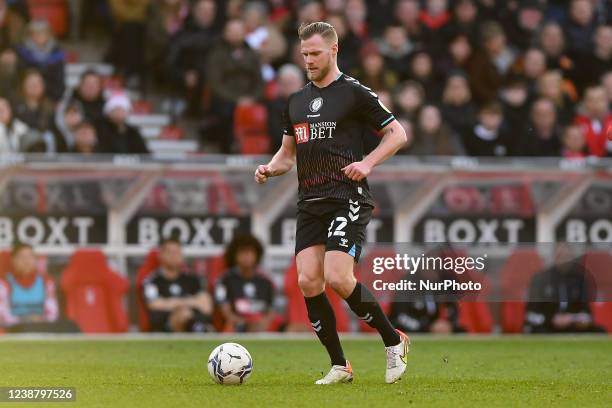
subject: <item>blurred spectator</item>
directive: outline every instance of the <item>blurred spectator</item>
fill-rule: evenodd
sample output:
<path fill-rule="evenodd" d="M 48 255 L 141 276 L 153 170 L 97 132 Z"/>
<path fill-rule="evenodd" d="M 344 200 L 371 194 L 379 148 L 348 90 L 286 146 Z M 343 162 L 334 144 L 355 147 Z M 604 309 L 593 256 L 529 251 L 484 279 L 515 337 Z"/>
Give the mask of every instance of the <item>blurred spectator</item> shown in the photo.
<path fill-rule="evenodd" d="M 444 41 L 444 31 L 449 21 L 451 16 L 448 10 L 448 0 L 425 0 L 425 6 L 421 11 L 419 15 L 419 19 L 427 34 L 424 42 L 429 51 L 435 53 L 441 49 Z"/>
<path fill-rule="evenodd" d="M 397 76 L 392 71 L 385 67 L 384 59 L 380 53 L 377 46 L 373 41 L 364 45 L 361 51 L 361 64 L 354 72 L 353 77 L 369 88 L 376 90 L 382 90 L 389 91 L 393 90 L 397 83 Z"/>
<path fill-rule="evenodd" d="M 18 119 L 14 118 L 11 105 L 7 99 L 0 97 L 0 153 L 12 153 L 36 151 L 44 151 L 44 143 L 39 133 L 30 131 L 27 125 Z"/>
<path fill-rule="evenodd" d="M 174 239 L 166 239 L 160 244 L 158 257 L 160 265 L 159 269 L 147 277 L 143 284 L 143 298 L 145 299 L 152 331 L 157 332 L 203 332 L 210 331 L 210 324 L 212 312 L 212 302 L 211 297 L 205 290 L 199 278 L 192 274 L 184 271 L 184 260 L 180 242 Z"/>
<path fill-rule="evenodd" d="M 185 25 L 171 40 L 171 44 L 168 48 L 166 58 L 166 68 L 172 81 L 188 102 L 188 113 L 193 114 L 198 114 L 202 112 L 203 91 L 206 83 L 206 69 L 209 52 L 217 37 L 217 30 L 215 18 L 216 14 L 216 3 L 212 0 L 198 0 L 192 4 L 190 15 Z"/>
<path fill-rule="evenodd" d="M 304 75 L 302 70 L 297 66 L 290 64 L 286 64 L 281 67 L 278 72 L 278 86 L 279 92 L 277 97 L 267 103 L 268 119 L 268 131 L 271 141 L 270 153 L 275 153 L 281 147 L 283 136 L 283 132 L 282 117 L 290 96 L 301 89 L 304 85 Z"/>
<path fill-rule="evenodd" d="M 16 88 L 16 84 L 19 82 L 18 77 L 18 57 L 13 48 L 8 48 L 0 51 L 0 96 L 11 98 L 15 98 Z"/>
<path fill-rule="evenodd" d="M 410 41 L 417 43 L 425 39 L 425 31 L 420 21 L 421 9 L 419 0 L 398 0 L 396 4 L 394 15 L 396 20 L 404 29 Z"/>
<path fill-rule="evenodd" d="M 297 3 L 297 19 L 295 28 L 299 27 L 300 24 L 304 23 L 308 23 L 318 21 L 323 21 L 325 18 L 325 10 L 323 6 L 319 1 L 315 0 L 304 0 Z"/>
<path fill-rule="evenodd" d="M 525 144 L 521 149 L 520 155 L 537 156 L 560 156 L 561 152 L 561 138 L 556 115 L 557 115 L 554 104 L 549 99 L 541 98 L 534 102 L 531 109 L 529 125 L 527 130 Z"/>
<path fill-rule="evenodd" d="M 229 244 L 226 249 L 225 256 L 226 265 L 230 268 L 224 275 L 220 277 L 215 286 L 215 300 L 220 306 L 227 327 L 238 332 L 249 331 L 264 331 L 268 328 L 273 317 L 272 307 L 274 300 L 274 288 L 271 282 L 260 273 L 257 268 L 263 256 L 263 248 L 260 242 L 254 237 L 250 235 L 237 235 Z"/>
<path fill-rule="evenodd" d="M 594 35 L 594 52 L 581 55 L 575 59 L 576 63 L 576 69 L 574 75 L 574 80 L 580 92 L 582 92 L 586 86 L 591 85 L 607 71 L 612 70 L 612 25 L 603 25 L 596 28 Z"/>
<path fill-rule="evenodd" d="M 460 33 L 450 37 L 448 41 L 448 47 L 446 51 L 436 62 L 437 68 L 441 74 L 447 75 L 453 71 L 458 70 L 464 71 L 467 63 L 473 55 L 473 49 L 467 34 Z"/>
<path fill-rule="evenodd" d="M 97 122 L 103 115 L 104 106 L 105 102 L 103 94 L 103 80 L 101 76 L 93 70 L 87 70 L 80 75 L 78 86 L 67 94 L 58 106 L 57 111 L 58 116 L 62 115 L 67 106 L 78 103 L 86 120 L 92 123 Z"/>
<path fill-rule="evenodd" d="M 483 51 L 475 52 L 466 63 L 465 69 L 470 78 L 470 82 L 474 98 L 480 104 L 492 101 L 495 98 L 505 76 L 514 62 L 516 54 L 508 45 L 506 36 L 502 28 L 497 22 L 490 21 L 483 24 L 481 28 L 481 39 L 483 46 Z"/>
<path fill-rule="evenodd" d="M 399 79 L 406 79 L 408 76 L 408 69 L 410 62 L 411 54 L 414 50 L 414 46 L 409 40 L 405 28 L 400 25 L 391 24 L 385 29 L 384 36 L 379 44 L 379 52 L 383 55 L 385 62 L 385 67 L 394 72 Z"/>
<path fill-rule="evenodd" d="M 97 149 L 97 139 L 96 130 L 94 126 L 88 122 L 80 122 L 74 130 L 74 143 L 72 147 L 69 152 L 72 153 L 77 153 L 87 155 L 95 153 Z"/>
<path fill-rule="evenodd" d="M 528 88 L 530 96 L 535 94 L 537 81 L 547 70 L 546 57 L 544 53 L 539 49 L 535 48 L 531 48 L 526 50 L 522 58 L 522 69 L 518 70 L 525 77 L 528 82 Z"/>
<path fill-rule="evenodd" d="M 479 21 L 478 8 L 475 0 L 456 0 L 452 6 L 452 18 L 446 26 L 446 38 L 447 40 L 453 36 L 460 34 L 464 35 L 472 42 L 476 42 L 478 38 Z"/>
<path fill-rule="evenodd" d="M 113 23 L 112 35 L 109 49 L 107 53 L 106 59 L 109 63 L 113 64 L 118 74 L 126 78 L 130 77 L 141 78 L 145 70 L 145 25 L 148 19 L 147 11 L 151 0 L 109 0 L 109 4 Z M 153 39 L 146 38 L 146 42 L 153 41 Z"/>
<path fill-rule="evenodd" d="M 520 50 L 525 50 L 533 44 L 536 33 L 537 34 L 544 16 L 543 14 L 542 3 L 540 0 L 524 0 L 520 2 L 517 12 L 511 14 L 510 18 L 504 19 L 504 27 L 506 33 L 514 45 Z"/>
<path fill-rule="evenodd" d="M 212 49 L 209 58 L 207 75 L 213 98 L 211 109 L 215 116 L 216 122 L 215 129 L 211 133 L 217 140 L 223 153 L 231 153 L 233 142 L 233 112 L 237 104 L 247 104 L 252 103 L 263 96 L 263 83 L 258 55 L 245 44 L 245 30 L 244 23 L 239 20 L 231 20 L 225 25 L 223 40 Z"/>
<path fill-rule="evenodd" d="M 369 35 L 366 17 L 367 9 L 365 0 L 346 0 L 345 14 L 349 30 L 353 32 L 359 38 L 365 39 Z"/>
<path fill-rule="evenodd" d="M 477 113 L 476 108 L 472 101 L 469 87 L 467 79 L 462 72 L 456 71 L 449 75 L 443 93 L 441 110 L 444 121 L 449 125 L 454 132 L 460 134 L 472 128 L 476 121 L 476 117 Z"/>
<path fill-rule="evenodd" d="M 189 0 L 152 0 L 148 10 L 145 23 L 146 27 L 146 40 L 144 45 L 146 66 L 159 70 L 163 61 L 164 56 L 170 43 L 170 39 L 179 32 L 184 26 L 190 11 Z"/>
<path fill-rule="evenodd" d="M 23 42 L 16 47 L 16 51 L 19 58 L 19 65 L 21 69 L 33 68 L 40 71 L 45 81 L 45 87 L 47 96 L 55 101 L 59 100 L 63 95 L 65 89 L 64 68 L 65 56 L 53 36 L 48 22 L 44 20 L 38 20 L 28 23 L 28 33 Z"/>
<path fill-rule="evenodd" d="M 84 120 L 82 105 L 76 101 L 72 101 L 60 111 L 56 113 L 55 119 L 50 131 L 52 141 L 48 150 L 49 152 L 64 153 L 69 152 L 74 148 L 75 140 L 75 133 L 76 129 Z"/>
<path fill-rule="evenodd" d="M 604 329 L 594 324 L 589 301 L 593 301 L 595 288 L 592 278 L 584 268 L 582 258 L 571 259 L 572 255 L 571 250 L 567 244 L 561 244 L 556 251 L 554 264 L 549 268 L 535 275 L 532 279 L 529 290 L 524 327 L 525 333 L 605 333 Z"/>
<path fill-rule="evenodd" d="M 30 245 L 18 243 L 14 246 L 11 255 L 11 269 L 0 282 L 0 326 L 7 327 L 9 332 L 75 332 L 79 331 L 74 323 L 66 321 L 59 321 L 59 310 L 55 285 L 52 279 L 45 273 L 38 270 L 36 257 Z"/>
<path fill-rule="evenodd" d="M 529 117 L 529 105 L 527 84 L 522 78 L 509 76 L 505 84 L 500 90 L 499 97 L 502 105 L 503 113 L 503 120 L 502 127 L 514 138 L 515 142 L 520 145 L 524 137 L 526 136 L 527 124 Z M 516 154 L 523 154 L 523 152 L 517 151 Z"/>
<path fill-rule="evenodd" d="M 607 135 L 610 134 L 612 127 L 612 114 L 609 109 L 609 103 L 605 89 L 601 86 L 590 86 L 585 91 L 583 101 L 583 113 L 576 115 L 575 123 L 581 126 L 585 137 L 589 155 L 601 157 L 608 156 L 612 156 L 612 141 L 608 139 Z"/>
<path fill-rule="evenodd" d="M 414 140 L 408 150 L 408 154 L 419 155 L 441 155 L 445 156 L 464 155 L 464 150 L 462 145 L 456 134 L 454 133 L 443 123 L 441 114 L 438 108 L 432 105 L 426 105 L 421 110 L 415 127 Z"/>
<path fill-rule="evenodd" d="M 0 0 L 0 51 L 3 51 L 8 48 L 15 46 L 20 40 L 25 27 L 25 19 L 5 0 Z"/>
<path fill-rule="evenodd" d="M 425 92 L 422 86 L 418 82 L 412 81 L 405 81 L 397 87 L 394 97 L 394 104 L 397 116 L 403 117 L 411 121 L 415 121 L 419 110 L 425 102 Z"/>
<path fill-rule="evenodd" d="M 564 34 L 560 25 L 554 22 L 547 22 L 541 29 L 539 37 L 539 46 L 544 53 L 546 58 L 547 69 L 552 70 L 562 70 L 565 76 L 569 75 L 573 70 L 576 65 L 566 52 L 566 48 Z"/>
<path fill-rule="evenodd" d="M 541 75 L 537 83 L 537 92 L 538 96 L 547 98 L 553 102 L 556 108 L 558 120 L 562 126 L 569 123 L 573 120 L 574 114 L 574 106 L 573 102 L 567 93 L 563 90 L 563 79 L 560 71 L 548 71 Z"/>
<path fill-rule="evenodd" d="M 393 17 L 395 2 L 387 0 L 366 0 L 368 32 L 371 38 L 375 38 L 380 36 L 384 30 L 385 26 L 389 23 L 389 19 Z M 341 13 L 345 10 L 342 8 L 335 13 Z M 341 0 L 334 0 L 342 5 L 343 1 Z"/>
<path fill-rule="evenodd" d="M 128 97 L 124 94 L 117 94 L 110 97 L 105 104 L 104 109 L 104 116 L 100 119 L 96 125 L 96 131 L 98 138 L 98 151 L 101 153 L 124 154 L 148 154 L 149 151 L 145 142 L 138 129 L 132 126 L 127 123 L 127 118 L 132 109 L 132 105 Z"/>
<path fill-rule="evenodd" d="M 22 121 L 31 129 L 43 133 L 50 129 L 51 127 L 55 111 L 53 103 L 45 94 L 45 84 L 42 75 L 36 70 L 30 69 L 25 72 L 22 79 L 17 102 L 14 105 L 15 117 Z"/>
<path fill-rule="evenodd" d="M 569 6 L 569 19 L 564 26 L 568 43 L 568 48 L 569 52 L 577 56 L 587 55 L 592 53 L 593 49 L 593 38 L 597 25 L 594 6 L 592 0 L 571 0 Z"/>
<path fill-rule="evenodd" d="M 581 127 L 577 125 L 570 125 L 565 128 L 563 132 L 562 143 L 563 143 L 562 154 L 563 157 L 569 159 L 582 159 L 586 157 L 585 150 L 586 152 L 586 140 Z"/>
<path fill-rule="evenodd" d="M 502 127 L 503 119 L 502 106 L 496 102 L 492 102 L 480 108 L 478 116 L 478 121 L 475 126 L 462 134 L 463 143 L 468 154 L 472 156 L 506 156 L 510 155 L 511 151 L 512 138 L 517 136 L 508 133 L 506 129 Z"/>
<path fill-rule="evenodd" d="M 360 64 L 360 52 L 362 42 L 349 28 L 347 24 L 346 17 L 342 14 L 331 14 L 333 15 L 328 15 L 326 21 L 334 27 L 338 36 L 338 40 L 339 52 L 337 56 L 338 66 L 342 72 L 349 73 L 358 68 Z M 363 56 L 362 51 L 361 56 Z"/>
<path fill-rule="evenodd" d="M 440 83 L 433 68 L 433 63 L 431 54 L 423 50 L 414 53 L 410 62 L 409 74 L 409 78 L 421 84 L 426 94 L 426 100 L 430 102 L 438 100 L 441 94 Z"/>

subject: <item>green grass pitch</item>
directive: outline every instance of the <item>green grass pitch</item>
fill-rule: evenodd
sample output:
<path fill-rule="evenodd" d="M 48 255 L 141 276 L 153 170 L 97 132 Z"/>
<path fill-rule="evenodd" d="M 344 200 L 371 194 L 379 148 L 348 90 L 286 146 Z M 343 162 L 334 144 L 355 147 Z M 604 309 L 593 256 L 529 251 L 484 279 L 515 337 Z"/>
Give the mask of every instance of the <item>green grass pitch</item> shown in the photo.
<path fill-rule="evenodd" d="M 385 354 L 381 343 L 375 339 L 343 341 L 346 354 L 354 365 L 355 383 L 324 387 L 312 385 L 329 366 L 323 349 L 313 336 L 313 340 L 263 340 L 235 339 L 249 349 L 253 357 L 255 371 L 244 386 L 221 386 L 213 383 L 206 370 L 206 361 L 211 349 L 227 340 L 130 340 L 104 341 L 0 340 L 0 386 L 72 386 L 77 388 L 77 401 L 73 403 L 37 403 L 28 405 L 38 407 L 235 407 L 365 407 L 470 406 L 562 407 L 612 406 L 612 340 L 608 337 L 554 337 L 446 338 L 414 337 L 407 373 L 402 381 L 393 385 L 384 384 Z M 26 403 L 0 403 L 0 407 L 25 407 Z"/>

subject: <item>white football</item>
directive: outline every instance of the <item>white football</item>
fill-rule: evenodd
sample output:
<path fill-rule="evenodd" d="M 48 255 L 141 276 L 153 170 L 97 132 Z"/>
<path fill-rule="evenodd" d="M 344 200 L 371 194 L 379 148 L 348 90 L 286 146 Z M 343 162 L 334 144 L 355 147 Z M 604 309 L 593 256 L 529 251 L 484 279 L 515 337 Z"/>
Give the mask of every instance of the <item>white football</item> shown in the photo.
<path fill-rule="evenodd" d="M 208 371 L 211 377 L 216 383 L 224 385 L 239 385 L 244 383 L 251 374 L 253 366 L 252 359 L 246 348 L 236 343 L 224 343 L 215 348 L 211 353 L 208 360 Z"/>

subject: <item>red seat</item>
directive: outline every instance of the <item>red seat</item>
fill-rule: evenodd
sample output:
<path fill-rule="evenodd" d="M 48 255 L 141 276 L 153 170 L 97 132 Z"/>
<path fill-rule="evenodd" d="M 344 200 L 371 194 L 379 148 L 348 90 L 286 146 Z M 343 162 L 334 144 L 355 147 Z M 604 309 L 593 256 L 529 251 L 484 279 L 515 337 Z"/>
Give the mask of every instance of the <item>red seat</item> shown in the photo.
<path fill-rule="evenodd" d="M 244 104 L 236 107 L 234 114 L 234 133 L 240 145 L 240 150 L 242 154 L 268 154 L 270 146 L 270 139 L 267 132 L 267 111 L 264 105 L 260 104 Z"/>
<path fill-rule="evenodd" d="M 69 264 L 63 272 L 61 279 L 61 286 L 66 298 L 66 313 L 68 318 L 76 322 L 83 333 L 115 333 L 128 331 L 128 319 L 123 303 L 123 297 L 127 291 L 129 285 L 127 280 L 108 267 L 106 258 L 100 250 L 81 249 L 76 251 L 71 258 Z"/>
<path fill-rule="evenodd" d="M 171 126 L 166 126 L 162 128 L 160 134 L 159 138 L 161 139 L 168 140 L 179 140 L 183 139 L 184 135 L 184 130 L 178 126 L 174 126 L 170 125 Z"/>
<path fill-rule="evenodd" d="M 500 279 L 502 299 L 509 299 L 501 303 L 501 319 L 502 329 L 504 333 L 522 333 L 523 327 L 526 303 L 526 298 L 531 280 L 534 274 L 542 270 L 544 266 L 543 261 L 537 250 L 531 249 L 516 249 L 507 260 L 500 273 Z"/>
<path fill-rule="evenodd" d="M 607 331 L 612 333 L 612 272 L 610 266 L 612 263 L 612 256 L 606 251 L 592 251 L 585 254 L 584 261 L 584 265 L 587 272 L 591 274 L 596 288 L 596 302 L 591 302 L 591 307 L 594 323 L 605 328 Z"/>
<path fill-rule="evenodd" d="M 139 101 L 134 101 L 132 104 L 132 114 L 150 114 L 153 112 L 153 108 L 151 103 L 150 101 L 142 100 L 137 100 Z"/>
<path fill-rule="evenodd" d="M 287 310 L 286 319 L 288 326 L 294 329 L 299 329 L 299 331 L 308 331 L 312 330 L 303 296 L 298 285 L 297 276 L 297 267 L 294 260 L 285 273 L 284 285 L 284 289 L 287 300 Z M 338 332 L 346 332 L 350 331 L 350 326 L 349 317 L 344 306 L 344 302 L 330 287 L 326 287 L 326 292 L 335 314 L 336 318 L 336 325 Z"/>
<path fill-rule="evenodd" d="M 68 27 L 68 16 L 69 14 L 66 0 L 28 0 L 29 9 L 30 15 L 32 20 L 47 20 L 53 32 L 58 36 L 62 36 L 67 33 Z"/>

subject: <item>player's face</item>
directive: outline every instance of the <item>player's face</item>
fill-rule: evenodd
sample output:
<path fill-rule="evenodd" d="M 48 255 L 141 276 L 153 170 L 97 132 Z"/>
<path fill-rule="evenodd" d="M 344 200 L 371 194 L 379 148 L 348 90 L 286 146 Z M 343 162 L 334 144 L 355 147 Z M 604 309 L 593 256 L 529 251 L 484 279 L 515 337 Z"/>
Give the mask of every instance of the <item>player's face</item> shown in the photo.
<path fill-rule="evenodd" d="M 309 80 L 316 82 L 322 80 L 329 73 L 333 66 L 334 60 L 338 49 L 337 44 L 332 44 L 316 33 L 315 35 L 301 42 L 301 53 L 303 57 L 307 74 Z"/>

